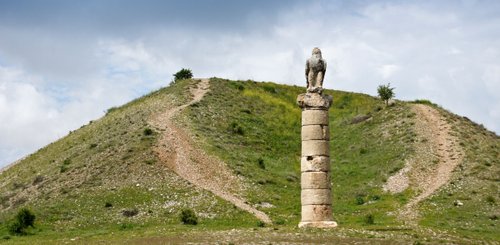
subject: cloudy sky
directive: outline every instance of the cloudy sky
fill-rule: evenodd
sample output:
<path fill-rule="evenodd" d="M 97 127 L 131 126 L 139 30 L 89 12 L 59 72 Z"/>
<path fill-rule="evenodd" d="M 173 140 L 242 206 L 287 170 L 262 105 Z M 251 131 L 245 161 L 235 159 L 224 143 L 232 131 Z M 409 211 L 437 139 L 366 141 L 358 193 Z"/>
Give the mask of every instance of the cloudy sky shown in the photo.
<path fill-rule="evenodd" d="M 403 100 L 428 99 L 460 115 L 464 115 L 498 133 L 500 128 L 500 1 L 449 0 L 435 1 L 288 1 L 254 0 L 250 1 L 196 0 L 173 1 L 163 0 L 122 0 L 48 1 L 0 0 L 0 167 L 5 165 L 48 144 L 91 120 L 101 117 L 106 109 L 123 104 L 139 96 L 167 85 L 176 71 L 183 67 L 192 69 L 196 77 L 220 77 L 232 79 L 250 79 L 288 84 L 304 85 L 303 64 L 314 46 L 320 47 L 329 64 L 324 87 L 376 95 L 376 86 L 389 82 L 395 87 L 396 97 Z"/>

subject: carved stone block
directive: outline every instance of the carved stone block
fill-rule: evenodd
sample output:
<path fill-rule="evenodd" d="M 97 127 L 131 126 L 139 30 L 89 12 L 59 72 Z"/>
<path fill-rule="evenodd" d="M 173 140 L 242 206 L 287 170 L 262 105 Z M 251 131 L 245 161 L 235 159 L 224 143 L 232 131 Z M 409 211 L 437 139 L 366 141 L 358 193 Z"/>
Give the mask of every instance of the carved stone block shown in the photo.
<path fill-rule="evenodd" d="M 328 115 L 328 111 L 326 110 L 303 110 L 302 113 L 302 126 L 307 125 L 328 125 L 329 121 Z"/>
<path fill-rule="evenodd" d="M 326 172 L 330 171 L 330 158 L 326 156 L 304 156 L 306 157 L 301 157 L 301 172 L 315 172 L 322 171 Z"/>
<path fill-rule="evenodd" d="M 329 141 L 323 140 L 309 140 L 305 141 L 302 141 L 302 156 L 329 156 Z"/>
<path fill-rule="evenodd" d="M 330 177 L 329 172 L 303 172 L 301 175 L 301 186 L 302 190 L 307 189 L 329 189 L 331 186 L 330 181 Z"/>
<path fill-rule="evenodd" d="M 331 206 L 329 205 L 303 205 L 301 211 L 302 217 L 302 221 L 310 221 L 308 222 L 315 221 L 332 221 L 333 219 Z"/>
<path fill-rule="evenodd" d="M 306 140 L 329 140 L 329 126 L 327 125 L 307 125 L 302 127 L 301 138 L 303 141 Z"/>
<path fill-rule="evenodd" d="M 302 206 L 307 205 L 322 205 L 320 204 L 328 205 L 332 203 L 331 193 L 330 189 L 303 189 L 301 192 L 301 202 Z"/>

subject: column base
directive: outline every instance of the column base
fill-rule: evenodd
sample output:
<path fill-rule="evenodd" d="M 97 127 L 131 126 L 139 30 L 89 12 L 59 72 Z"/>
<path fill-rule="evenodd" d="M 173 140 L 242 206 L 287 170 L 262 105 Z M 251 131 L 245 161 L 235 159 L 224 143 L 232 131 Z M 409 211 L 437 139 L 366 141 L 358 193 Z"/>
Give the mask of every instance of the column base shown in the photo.
<path fill-rule="evenodd" d="M 301 228 L 333 228 L 337 227 L 337 223 L 334 221 L 303 221 L 299 223 L 298 227 Z"/>

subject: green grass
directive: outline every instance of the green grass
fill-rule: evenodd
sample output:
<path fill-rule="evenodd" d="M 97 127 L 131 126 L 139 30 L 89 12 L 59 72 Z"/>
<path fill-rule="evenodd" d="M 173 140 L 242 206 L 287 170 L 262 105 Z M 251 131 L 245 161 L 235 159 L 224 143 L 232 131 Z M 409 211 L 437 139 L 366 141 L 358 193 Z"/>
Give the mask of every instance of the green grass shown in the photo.
<path fill-rule="evenodd" d="M 65 137 L 39 150 L 1 175 L 0 198 L 2 211 L 0 215 L 0 224 L 7 224 L 21 206 L 29 206 L 37 216 L 35 233 L 37 237 L 52 234 L 65 235 L 77 234 L 85 236 L 101 235 L 120 230 L 131 230 L 143 227 L 164 225 L 173 226 L 180 226 L 179 213 L 182 208 L 190 208 L 200 214 L 200 225 L 211 227 L 230 227 L 233 219 L 238 219 L 241 227 L 254 226 L 257 219 L 245 212 L 203 190 L 195 189 L 159 162 L 152 149 L 160 132 L 147 124 L 151 117 L 175 105 L 185 103 L 189 97 L 188 88 L 196 81 L 182 80 L 169 87 L 152 93 L 120 107 L 114 108 L 103 117 L 84 126 Z M 131 217 L 124 217 L 123 210 L 138 209 L 138 215 Z M 6 225 L 0 225 L 0 236 L 8 236 Z M 110 203 L 113 207 L 105 207 L 106 203 Z"/>
<path fill-rule="evenodd" d="M 420 225 L 431 230 L 414 229 L 399 222 L 393 214 L 415 194 L 411 188 L 400 194 L 392 195 L 382 191 L 382 186 L 390 176 L 403 167 L 405 160 L 414 156 L 413 145 L 417 138 L 413 126 L 418 119 L 410 109 L 411 104 L 401 102 L 386 108 L 381 100 L 367 95 L 333 90 L 324 90 L 335 99 L 330 111 L 332 187 L 334 219 L 341 227 L 334 231 L 298 230 L 296 226 L 300 220 L 300 130 L 301 110 L 296 104 L 296 96 L 306 90 L 302 87 L 281 85 L 269 82 L 235 81 L 214 78 L 210 80 L 211 90 L 201 101 L 186 108 L 175 120 L 188 127 L 198 146 L 223 160 L 235 174 L 240 176 L 247 190 L 239 194 L 252 205 L 270 203 L 273 208 L 259 208 L 271 217 L 275 225 L 262 228 L 256 218 L 208 192 L 194 187 L 166 168 L 152 150 L 162 132 L 148 123 L 152 117 L 174 106 L 183 104 L 189 100 L 189 89 L 197 82 L 193 80 L 182 80 L 122 106 L 110 108 L 105 116 L 86 125 L 38 151 L 0 175 L 0 238 L 0 242 L 19 244 L 65 242 L 74 237 L 90 243 L 105 241 L 121 243 L 130 239 L 156 237 L 167 240 L 178 239 L 184 235 L 202 238 L 216 236 L 216 232 L 236 229 L 249 234 L 258 233 L 265 237 L 277 233 L 287 237 L 299 232 L 311 236 L 311 242 L 320 242 L 340 236 L 367 239 L 378 238 L 390 241 L 421 241 L 468 242 L 477 240 L 498 241 L 498 206 L 500 202 L 499 137 L 467 119 L 449 113 L 428 101 L 420 100 L 414 102 L 431 105 L 440 110 L 452 126 L 452 131 L 460 140 L 459 144 L 465 149 L 465 160 L 454 173 L 451 184 L 422 204 Z M 8 234 L 7 225 L 21 207 L 29 207 L 36 215 L 35 228 L 30 228 L 28 236 L 13 236 Z M 181 210 L 188 208 L 195 212 L 199 222 L 197 226 L 183 225 L 179 217 Z M 451 234 L 452 238 L 434 236 L 433 231 L 441 231 Z M 123 210 L 137 210 L 137 214 L 131 217 L 123 216 Z M 369 120 L 353 123 L 353 117 L 369 116 Z M 464 206 L 458 208 L 453 205 L 454 200 L 463 200 Z"/>
<path fill-rule="evenodd" d="M 410 103 L 418 104 L 422 104 L 431 106 L 435 107 L 439 106 L 437 104 L 433 103 L 429 100 L 423 99 L 417 99 L 413 101 L 410 101 Z"/>
<path fill-rule="evenodd" d="M 294 227 L 300 220 L 300 125 L 301 111 L 295 102 L 297 95 L 305 90 L 301 87 L 292 87 L 270 83 L 259 83 L 218 79 L 211 79 L 212 89 L 208 97 L 187 111 L 194 130 L 202 139 L 207 150 L 223 159 L 236 173 L 244 177 L 248 184 L 253 186 L 246 195 L 250 202 L 255 204 L 265 202 L 273 204 L 275 208 L 262 210 L 269 214 L 273 220 Z M 404 164 L 404 159 L 412 152 L 407 135 L 411 135 L 410 119 L 406 116 L 408 109 L 406 105 L 400 105 L 380 111 L 383 102 L 366 95 L 328 90 L 324 92 L 333 95 L 334 103 L 330 111 L 332 176 L 335 219 L 342 225 L 356 227 L 364 225 L 364 217 L 369 213 L 374 213 L 377 218 L 376 223 L 387 225 L 398 225 L 395 219 L 385 213 L 396 210 L 406 199 L 407 195 L 393 196 L 381 192 L 381 186 L 394 169 L 400 169 Z M 356 124 L 350 124 L 350 119 L 361 114 L 369 114 L 373 116 L 372 121 Z M 356 205 L 356 197 L 361 195 L 367 200 L 365 205 Z M 243 134 L 234 132 L 235 125 L 242 128 Z M 265 168 L 260 167 L 259 160 L 263 160 Z"/>
<path fill-rule="evenodd" d="M 452 130 L 459 140 L 458 145 L 464 149 L 464 160 L 454 171 L 450 184 L 443 188 L 431 198 L 423 202 L 421 209 L 423 213 L 421 225 L 448 231 L 452 231 L 472 239 L 486 239 L 500 242 L 499 220 L 494 218 L 500 216 L 500 207 L 498 202 L 491 201 L 500 199 L 500 137 L 493 133 L 488 131 L 481 125 L 476 124 L 465 117 L 455 115 L 440 109 L 441 113 L 452 126 Z M 460 200 L 464 205 L 459 207 L 454 205 L 455 200 Z"/>

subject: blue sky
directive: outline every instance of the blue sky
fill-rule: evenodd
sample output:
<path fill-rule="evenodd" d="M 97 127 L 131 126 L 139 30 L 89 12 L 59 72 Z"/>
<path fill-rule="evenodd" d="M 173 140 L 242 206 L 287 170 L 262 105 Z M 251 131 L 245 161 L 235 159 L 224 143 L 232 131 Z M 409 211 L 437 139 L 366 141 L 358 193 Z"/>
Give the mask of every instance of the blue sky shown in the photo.
<path fill-rule="evenodd" d="M 320 47 L 329 64 L 324 87 L 376 95 L 376 86 L 389 82 L 395 87 L 396 97 L 405 100 L 426 98 L 458 114 L 466 116 L 495 132 L 500 133 L 500 1 L 410 1 L 221 1 L 152 1 L 97 0 L 81 1 L 0 1 L 0 167 L 44 146 L 86 123 L 103 115 L 106 109 L 125 103 L 143 94 L 167 85 L 176 71 L 183 67 L 191 68 L 196 77 L 222 77 L 232 79 L 251 79 L 289 84 L 304 85 L 303 64 L 314 46 Z"/>

